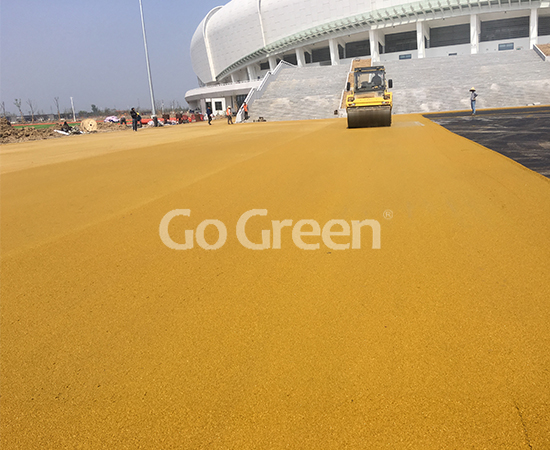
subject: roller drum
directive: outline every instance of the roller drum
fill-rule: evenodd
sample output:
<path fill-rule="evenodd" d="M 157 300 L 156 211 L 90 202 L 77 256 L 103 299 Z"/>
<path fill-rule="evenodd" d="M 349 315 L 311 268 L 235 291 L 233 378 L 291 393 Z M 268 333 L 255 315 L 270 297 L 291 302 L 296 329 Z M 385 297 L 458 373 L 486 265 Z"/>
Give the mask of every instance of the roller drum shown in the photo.
<path fill-rule="evenodd" d="M 370 106 L 368 107 L 353 107 L 347 109 L 348 124 L 348 128 L 379 127 L 391 126 L 391 106 Z"/>

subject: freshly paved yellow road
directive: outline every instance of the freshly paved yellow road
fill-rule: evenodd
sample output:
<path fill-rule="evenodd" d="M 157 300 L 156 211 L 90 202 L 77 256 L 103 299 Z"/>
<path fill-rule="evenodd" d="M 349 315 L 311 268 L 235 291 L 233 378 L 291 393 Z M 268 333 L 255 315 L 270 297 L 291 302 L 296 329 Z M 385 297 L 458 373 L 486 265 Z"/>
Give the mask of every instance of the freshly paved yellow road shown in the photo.
<path fill-rule="evenodd" d="M 283 449 L 550 449 L 550 181 L 491 151 L 455 135 L 417 115 L 396 116 L 392 128 L 347 130 L 345 120 L 227 125 L 223 122 L 62 139 L 1 147 L 1 449 Z M 319 250 L 301 250 L 294 244 L 291 227 L 282 228 L 280 249 L 249 250 L 238 241 L 235 227 L 241 214 L 253 209 L 267 209 L 269 214 L 251 218 L 246 227 L 247 238 L 259 244 L 262 230 L 272 230 L 272 221 L 314 219 L 322 226 L 330 219 L 378 221 L 382 248 L 372 249 L 372 229 L 362 228 L 361 249 L 333 250 L 318 236 L 303 236 L 305 243 L 320 243 Z M 173 241 L 184 243 L 184 229 L 195 230 L 204 219 L 217 219 L 227 226 L 227 242 L 219 250 L 171 250 L 159 239 L 159 222 L 173 209 L 191 209 L 191 217 L 175 217 L 168 228 Z M 205 239 L 211 244 L 218 240 L 214 226 L 207 226 Z M 350 243 L 352 237 L 336 236 L 334 243 Z"/>

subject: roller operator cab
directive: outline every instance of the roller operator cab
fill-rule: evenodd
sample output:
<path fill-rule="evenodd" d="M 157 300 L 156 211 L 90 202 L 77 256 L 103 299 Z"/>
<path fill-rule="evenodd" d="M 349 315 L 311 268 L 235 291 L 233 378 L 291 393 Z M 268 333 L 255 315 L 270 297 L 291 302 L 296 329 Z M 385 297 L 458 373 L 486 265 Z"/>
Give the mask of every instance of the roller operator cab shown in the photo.
<path fill-rule="evenodd" d="M 386 80 L 386 74 L 384 66 L 377 66 L 373 67 L 359 67 L 354 69 L 353 76 L 353 84 L 348 82 L 347 87 L 347 91 L 351 93 L 346 98 L 346 107 L 348 122 L 348 128 L 375 127 L 390 126 L 393 96 L 387 89 L 393 86 L 392 80 Z"/>

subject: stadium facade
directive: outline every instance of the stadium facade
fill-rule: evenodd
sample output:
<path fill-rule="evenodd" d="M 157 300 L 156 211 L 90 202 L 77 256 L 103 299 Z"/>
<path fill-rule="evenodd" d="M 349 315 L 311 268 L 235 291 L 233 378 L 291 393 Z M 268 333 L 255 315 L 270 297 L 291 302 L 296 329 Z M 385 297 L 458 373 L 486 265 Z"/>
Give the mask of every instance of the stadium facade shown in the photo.
<path fill-rule="evenodd" d="M 449 56 L 503 51 L 532 49 L 534 45 L 550 43 L 550 1 L 512 0 L 429 0 L 415 1 L 393 0 L 233 0 L 225 5 L 212 9 L 200 23 L 193 36 L 190 49 L 193 68 L 198 78 L 199 87 L 188 91 L 185 97 L 191 108 L 205 111 L 208 104 L 215 113 L 222 113 L 227 105 L 238 108 L 250 90 L 259 85 L 261 79 L 282 60 L 297 66 L 347 64 L 352 58 L 367 57 L 376 62 L 394 60 Z"/>

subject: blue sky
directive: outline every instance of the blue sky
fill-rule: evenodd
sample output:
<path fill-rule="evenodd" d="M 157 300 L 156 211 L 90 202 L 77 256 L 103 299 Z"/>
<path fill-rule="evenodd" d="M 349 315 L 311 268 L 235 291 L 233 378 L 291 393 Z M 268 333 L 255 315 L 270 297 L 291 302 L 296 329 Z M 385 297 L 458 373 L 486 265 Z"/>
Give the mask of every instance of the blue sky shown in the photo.
<path fill-rule="evenodd" d="M 122 109 L 130 107 L 150 108 L 151 104 L 148 84 L 140 16 L 139 0 L 96 0 L 84 2 L 59 0 L 0 0 L 0 101 L 4 102 L 7 111 L 17 112 L 13 99 L 21 99 L 24 113 L 28 113 L 27 99 L 36 104 L 35 111 L 56 112 L 54 97 L 59 97 L 61 111 L 70 108 L 70 97 L 74 98 L 75 110 L 91 110 L 91 103 L 102 109 L 106 107 Z M 187 90 L 197 87 L 197 81 L 191 66 L 189 47 L 192 35 L 200 22 L 212 7 L 225 4 L 229 0 L 142 0 L 144 12 L 155 97 L 158 104 L 163 99 L 166 106 L 175 101 L 185 106 L 184 94 Z"/>

